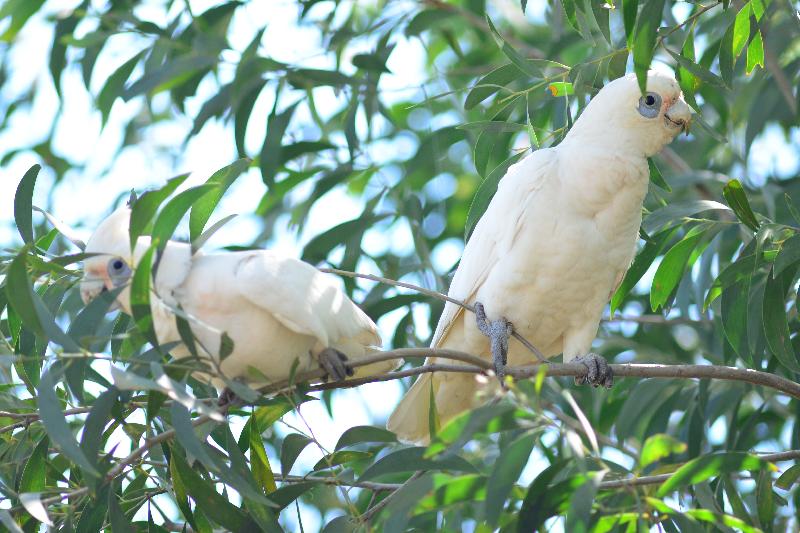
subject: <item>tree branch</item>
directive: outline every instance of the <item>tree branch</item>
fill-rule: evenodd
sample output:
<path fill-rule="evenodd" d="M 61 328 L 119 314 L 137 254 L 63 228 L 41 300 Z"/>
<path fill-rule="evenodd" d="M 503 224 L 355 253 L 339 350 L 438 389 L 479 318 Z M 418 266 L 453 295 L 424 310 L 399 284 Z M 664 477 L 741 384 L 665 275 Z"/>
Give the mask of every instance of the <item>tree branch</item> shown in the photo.
<path fill-rule="evenodd" d="M 696 379 L 715 379 L 744 382 L 774 389 L 794 398 L 800 399 L 800 384 L 780 376 L 755 370 L 724 366 L 704 365 L 624 364 L 610 364 L 615 376 L 622 377 Z M 470 364 L 466 365 L 456 365 L 430 364 L 405 370 L 335 382 L 312 385 L 309 390 L 322 390 L 344 388 L 350 388 L 368 383 L 388 381 L 431 372 L 458 372 L 486 374 L 491 370 L 491 363 L 487 360 L 459 351 L 435 348 L 406 348 L 382 352 L 349 362 L 354 368 L 392 359 L 430 357 L 455 360 Z M 533 377 L 543 370 L 548 377 L 563 376 L 584 377 L 588 371 L 584 365 L 577 363 L 545 363 L 506 368 L 506 374 L 517 380 Z M 286 380 L 261 389 L 263 393 L 280 392 L 293 388 Z M 320 369 L 298 375 L 296 382 L 302 382 L 321 378 L 325 372 Z"/>
<path fill-rule="evenodd" d="M 393 359 L 431 357 L 459 361 L 463 364 L 431 364 L 400 371 L 337 382 L 312 385 L 309 390 L 321 390 L 353 387 L 367 383 L 387 381 L 430 372 L 461 372 L 487 375 L 492 365 L 488 361 L 470 354 L 453 350 L 426 348 L 405 348 L 378 353 L 352 362 L 352 366 L 357 367 Z M 720 366 L 698 365 L 622 364 L 611 364 L 614 374 L 619 377 L 716 379 L 745 382 L 774 389 L 800 400 L 800 384 L 782 377 L 754 370 Z M 506 368 L 506 374 L 517 380 L 536 376 L 540 371 L 549 376 L 569 376 L 580 377 L 586 375 L 587 369 L 583 364 L 568 363 L 564 364 L 547 363 Z M 126 468 L 139 460 L 153 447 L 172 438 L 176 430 L 171 429 L 144 440 L 143 444 L 117 463 L 105 476 L 105 482 L 110 482 L 124 472 Z M 87 494 L 90 488 L 84 487 L 63 494 L 42 500 L 45 506 Z M 763 455 L 766 460 L 787 460 L 800 458 L 800 450 Z M 296 386 L 284 381 L 262 389 L 264 393 L 277 393 L 292 389 Z M 299 382 L 322 378 L 322 369 L 304 373 L 298 377 Z M 193 427 L 212 421 L 208 415 L 202 415 L 192 420 Z M 614 480 L 605 483 L 645 484 L 643 481 Z"/>

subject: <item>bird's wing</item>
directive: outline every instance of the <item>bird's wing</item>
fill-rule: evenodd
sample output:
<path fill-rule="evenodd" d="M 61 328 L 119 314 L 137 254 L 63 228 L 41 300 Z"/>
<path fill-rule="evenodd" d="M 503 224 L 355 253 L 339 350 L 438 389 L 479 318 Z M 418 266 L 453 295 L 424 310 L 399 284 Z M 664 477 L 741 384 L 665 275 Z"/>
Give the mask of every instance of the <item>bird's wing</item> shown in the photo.
<path fill-rule="evenodd" d="M 510 167 L 499 183 L 498 189 L 486 211 L 480 219 L 464 249 L 459 266 L 450 285 L 448 296 L 466 303 L 472 303 L 477 292 L 491 271 L 515 241 L 523 221 L 524 210 L 549 174 L 556 157 L 555 149 L 543 149 L 534 152 Z M 448 302 L 441 315 L 431 343 L 432 347 L 441 346 L 451 328 L 463 311 L 461 306 Z"/>
<path fill-rule="evenodd" d="M 285 326 L 295 332 L 316 337 L 321 344 L 327 347 L 342 340 L 353 340 L 364 346 L 380 346 L 381 340 L 375 323 L 346 296 L 338 286 L 333 278 L 320 272 L 311 265 L 297 259 L 281 256 L 269 251 L 242 253 L 242 258 L 236 265 L 234 273 L 236 288 L 244 298 L 272 315 Z"/>

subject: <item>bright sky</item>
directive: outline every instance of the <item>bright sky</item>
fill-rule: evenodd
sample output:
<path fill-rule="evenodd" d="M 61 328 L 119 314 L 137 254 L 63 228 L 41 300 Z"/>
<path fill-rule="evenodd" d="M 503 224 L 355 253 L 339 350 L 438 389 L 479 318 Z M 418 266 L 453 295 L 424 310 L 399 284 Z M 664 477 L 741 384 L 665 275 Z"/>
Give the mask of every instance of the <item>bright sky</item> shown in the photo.
<path fill-rule="evenodd" d="M 232 128 L 213 119 L 181 149 L 181 144 L 193 123 L 183 117 L 150 129 L 140 142 L 117 153 L 123 134 L 122 125 L 139 111 L 139 102 L 116 102 L 106 127 L 102 129 L 100 113 L 93 108 L 93 96 L 85 91 L 79 69 L 67 69 L 63 76 L 64 103 L 55 130 L 55 152 L 84 167 L 85 171 L 71 171 L 53 192 L 52 213 L 88 236 L 95 224 L 114 208 L 114 202 L 134 187 L 140 192 L 184 171 L 193 173 L 186 186 L 195 185 L 235 159 Z M 9 71 L 15 73 L 9 90 L 0 95 L 3 100 L 36 86 L 36 99 L 31 109 L 17 113 L 9 127 L 0 133 L 0 156 L 18 147 L 29 146 L 45 138 L 59 105 L 47 67 L 52 28 L 41 14 L 32 19 L 18 37 Z M 297 4 L 291 0 L 252 2 L 237 10 L 230 33 L 233 49 L 243 50 L 257 30 L 269 22 L 261 49 L 277 60 L 319 68 L 331 68 L 330 58 L 321 55 L 317 31 L 295 26 Z M 322 444 L 330 450 L 346 427 L 384 421 L 402 391 L 397 381 L 338 392 L 334 398 L 334 416 L 332 420 L 320 402 L 305 403 L 301 412 Z M 271 247 L 298 258 L 304 245 L 311 237 L 359 214 L 363 202 L 336 189 L 316 204 L 300 234 L 290 227 L 287 215 L 278 219 Z M 232 213 L 243 213 L 214 236 L 208 247 L 249 243 L 260 230 L 261 221 L 246 214 L 254 211 L 265 189 L 257 169 L 240 178 L 217 209 L 216 219 Z M 382 76 L 382 87 L 388 100 L 412 99 L 417 102 L 425 97 L 417 87 L 426 80 L 424 50 L 418 40 L 407 40 L 397 32 L 397 46 L 388 64 L 393 73 Z M 769 128 L 750 153 L 751 178 L 762 179 L 771 172 L 784 176 L 797 171 L 800 134 L 796 129 L 789 146 L 777 128 Z M 0 170 L 0 245 L 20 242 L 13 225 L 13 195 L 20 178 L 38 158 L 30 153 L 21 153 Z M 100 56 L 92 82 L 92 94 L 97 94 L 110 73 L 144 46 L 140 38 L 133 35 L 115 36 Z M 367 234 L 363 246 L 374 253 L 390 245 L 402 250 L 414 245 L 407 225 L 394 226 L 390 235 L 376 231 Z M 266 90 L 255 106 L 245 142 L 250 153 L 258 153 L 272 99 Z M 457 260 L 462 244 L 449 240 L 432 251 L 438 269 L 445 270 Z M 54 179 L 50 169 L 41 171 L 33 203 L 44 207 Z M 189 114 L 193 115 L 218 86 L 208 78 L 200 85 L 199 96 L 189 100 Z M 320 451 L 312 446 L 303 451 L 292 472 L 305 473 L 321 457 Z M 371 156 L 379 161 L 398 151 L 415 150 L 413 142 L 377 146 Z M 429 186 L 445 198 L 455 186 L 452 176 L 442 176 Z M 324 522 L 313 509 L 303 506 L 304 528 L 312 532 Z M 45 11 L 50 14 L 74 8 L 79 0 L 50 0 Z M 159 6 L 147 5 L 136 10 L 139 16 L 163 24 Z M 319 109 L 336 109 L 341 101 L 331 92 L 320 91 Z M 400 312 L 383 318 L 380 323 L 385 338 L 390 338 Z M 540 18 L 547 4 L 543 0 L 530 1 L 527 17 Z M 508 14 L 519 7 L 515 0 L 493 2 L 494 8 Z M 196 14 L 217 3 L 209 0 L 191 0 L 190 4 Z M 427 334 L 427 317 L 421 310 L 414 315 L 421 335 Z M 542 468 L 540 461 L 532 460 L 523 477 L 529 480 Z M 312 8 L 312 17 L 322 17 L 331 6 L 324 2 Z M 302 429 L 305 422 L 292 414 L 286 421 Z M 313 128 L 294 128 L 297 135 L 314 135 Z M 308 117 L 298 113 L 292 124 L 309 123 Z M 368 42 L 361 48 L 349 48 L 350 55 L 368 50 Z M 232 73 L 221 69 L 221 82 L 229 80 Z M 158 106 L 169 105 L 164 95 L 155 99 Z M 287 524 L 296 522 L 294 513 L 286 512 Z M 392 3 L 390 9 L 402 11 L 405 4 Z M 89 24 L 81 24 L 81 32 L 93 29 Z M 302 198 L 308 190 L 300 190 L 294 198 Z M 400 179 L 389 172 L 386 180 Z M 271 452 L 272 465 L 280 464 Z M 517 23 L 525 23 L 519 15 L 514 15 Z"/>

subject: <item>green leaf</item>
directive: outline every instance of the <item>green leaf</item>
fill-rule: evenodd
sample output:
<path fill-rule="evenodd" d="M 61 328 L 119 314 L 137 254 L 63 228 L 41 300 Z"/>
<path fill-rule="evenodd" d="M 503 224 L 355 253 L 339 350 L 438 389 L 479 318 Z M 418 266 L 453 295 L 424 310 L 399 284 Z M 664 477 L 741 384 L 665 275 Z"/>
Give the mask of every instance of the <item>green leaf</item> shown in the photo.
<path fill-rule="evenodd" d="M 725 82 L 722 78 L 713 73 L 707 69 L 699 65 L 690 59 L 674 52 L 667 48 L 668 53 L 676 60 L 680 67 L 684 69 L 701 80 L 713 86 L 724 89 L 727 89 Z"/>
<path fill-rule="evenodd" d="M 19 485 L 18 492 L 41 492 L 46 488 L 48 452 L 50 441 L 46 435 L 41 438 L 24 465 Z"/>
<path fill-rule="evenodd" d="M 647 78 L 647 73 L 654 54 L 658 27 L 660 26 L 664 9 L 665 0 L 647 0 L 638 18 L 633 44 L 633 52 L 634 68 L 642 95 L 646 92 Z"/>
<path fill-rule="evenodd" d="M 694 485 L 726 473 L 759 470 L 765 468 L 770 468 L 770 464 L 757 456 L 742 452 L 715 452 L 690 461 L 680 468 L 660 486 L 657 492 L 657 496 L 662 497 L 688 485 Z"/>
<path fill-rule="evenodd" d="M 201 55 L 187 54 L 158 67 L 149 69 L 137 80 L 124 89 L 121 95 L 126 102 L 137 96 L 145 94 L 153 94 L 179 86 L 200 72 L 208 70 L 217 63 L 217 57 L 210 55 Z"/>
<path fill-rule="evenodd" d="M 170 464 L 172 475 L 180 480 L 180 484 L 195 501 L 199 509 L 212 520 L 231 531 L 245 531 L 254 526 L 251 521 L 243 511 L 231 504 L 228 500 L 217 493 L 212 482 L 203 478 L 190 468 L 186 461 L 176 450 L 173 445 L 170 457 Z"/>
<path fill-rule="evenodd" d="M 39 412 L 46 431 L 55 445 L 87 475 L 95 478 L 101 475 L 84 454 L 77 442 L 66 420 L 56 393 L 56 382 L 63 374 L 63 368 L 59 365 L 53 365 L 41 376 L 36 399 Z"/>
<path fill-rule="evenodd" d="M 32 206 L 32 209 L 42 214 L 53 226 L 61 235 L 81 250 L 83 251 L 86 246 L 85 242 L 79 238 L 74 230 L 46 211 L 36 206 Z M 54 258 L 52 261 L 60 264 L 64 258 Z M 74 254 L 77 256 L 81 256 L 81 254 Z"/>
<path fill-rule="evenodd" d="M 356 426 L 348 429 L 341 435 L 335 447 L 336 451 L 359 444 L 368 443 L 392 443 L 396 442 L 396 436 L 391 432 L 385 429 L 373 426 Z"/>
<path fill-rule="evenodd" d="M 303 250 L 302 256 L 302 260 L 313 264 L 323 260 L 327 257 L 328 253 L 338 246 L 343 244 L 354 236 L 360 236 L 368 229 L 373 227 L 377 222 L 387 217 L 388 215 L 378 215 L 366 214 L 356 219 L 345 222 L 334 227 L 316 236 L 307 243 Z"/>
<path fill-rule="evenodd" d="M 150 291 L 151 273 L 153 258 L 157 243 L 155 241 L 142 256 L 135 268 L 131 282 L 129 296 L 132 315 L 137 327 L 155 348 L 159 345 L 153 326 L 153 322 L 150 305 Z"/>
<path fill-rule="evenodd" d="M 754 231 L 758 231 L 759 223 L 750 205 L 741 183 L 735 179 L 731 179 L 725 186 L 723 190 L 723 195 L 729 205 L 741 222 Z"/>
<path fill-rule="evenodd" d="M 26 23 L 35 13 L 39 12 L 44 3 L 44 0 L 9 0 L 0 7 L 0 21 L 10 16 L 11 20 L 4 32 L 0 37 L 0 41 L 7 43 L 11 43 Z"/>
<path fill-rule="evenodd" d="M 559 0 L 562 6 L 568 23 L 574 30 L 580 33 L 580 27 L 577 20 L 576 0 Z"/>
<path fill-rule="evenodd" d="M 124 91 L 125 84 L 136 66 L 145 54 L 144 50 L 136 54 L 124 63 L 109 76 L 97 97 L 96 106 L 101 112 L 103 126 L 106 124 L 111 110 L 116 99 L 121 96 Z"/>
<path fill-rule="evenodd" d="M 764 45 L 762 36 L 760 30 L 757 30 L 748 46 L 746 61 L 746 74 L 750 75 L 756 66 L 764 68 L 765 64 Z"/>
<path fill-rule="evenodd" d="M 548 89 L 553 97 L 559 97 L 566 96 L 574 94 L 574 88 L 572 83 L 568 82 L 555 82 L 548 85 Z"/>
<path fill-rule="evenodd" d="M 34 238 L 32 223 L 32 196 L 38 174 L 41 169 L 40 165 L 34 164 L 23 176 L 17 187 L 14 199 L 14 216 L 17 229 L 25 243 L 29 243 L 33 242 Z"/>
<path fill-rule="evenodd" d="M 729 207 L 719 202 L 708 200 L 693 200 L 689 201 L 672 203 L 656 210 L 649 214 L 643 221 L 642 228 L 647 234 L 652 234 L 685 222 L 685 218 L 693 216 L 706 211 L 717 210 L 730 211 Z"/>
<path fill-rule="evenodd" d="M 789 327 L 786 312 L 785 299 L 786 295 L 783 278 L 788 274 L 793 276 L 794 272 L 788 271 L 776 278 L 770 274 L 767 278 L 764 295 L 762 314 L 764 334 L 770 351 L 780 362 L 786 368 L 794 372 L 800 372 L 800 366 L 791 341 Z"/>
<path fill-rule="evenodd" d="M 159 250 L 163 250 L 172 236 L 180 221 L 193 205 L 197 201 L 218 186 L 212 183 L 208 183 L 200 186 L 193 187 L 183 191 L 168 201 L 158 214 L 155 220 L 152 234 L 154 241 L 157 241 L 157 246 Z"/>
<path fill-rule="evenodd" d="M 472 201 L 467 217 L 465 232 L 465 241 L 468 241 L 476 225 L 488 207 L 492 198 L 496 192 L 499 183 L 505 174 L 509 167 L 521 159 L 526 154 L 523 152 L 511 156 L 497 166 L 481 183 Z"/>
<path fill-rule="evenodd" d="M 478 80 L 467 95 L 464 105 L 465 110 L 469 110 L 473 108 L 478 104 L 499 91 L 513 81 L 522 77 L 525 74 L 515 64 L 511 63 L 495 69 L 488 74 Z"/>
<path fill-rule="evenodd" d="M 800 476 L 800 464 L 794 464 L 780 475 L 775 484 L 780 488 L 785 490 L 789 490 L 797 481 Z"/>
<path fill-rule="evenodd" d="M 129 519 L 123 511 L 119 501 L 120 497 L 115 490 L 108 490 L 108 515 L 110 522 L 112 533 L 133 533 L 134 530 Z"/>
<path fill-rule="evenodd" d="M 718 54 L 719 60 L 719 65 L 721 76 L 729 88 L 732 84 L 734 66 L 736 61 L 737 56 L 733 54 L 735 22 L 730 24 L 721 41 Z"/>
<path fill-rule="evenodd" d="M 103 433 L 106 426 L 110 420 L 112 411 L 117 402 L 118 390 L 112 387 L 101 394 L 94 400 L 91 410 L 83 425 L 83 429 L 80 444 L 81 449 L 90 462 L 96 467 L 98 467 L 98 454 L 102 448 L 103 440 Z"/>
<path fill-rule="evenodd" d="M 391 72 L 386 66 L 386 59 L 379 54 L 369 53 L 371 54 L 356 54 L 352 59 L 353 66 L 365 70 L 378 72 L 391 73 Z"/>
<path fill-rule="evenodd" d="M 281 464 L 281 471 L 284 476 L 288 475 L 297 458 L 300 454 L 313 440 L 303 434 L 293 433 L 286 436 L 282 443 L 280 456 Z"/>
<path fill-rule="evenodd" d="M 664 178 L 655 162 L 652 158 L 648 158 L 649 176 L 650 182 L 667 192 L 672 192 L 671 188 Z"/>
<path fill-rule="evenodd" d="M 396 473 L 411 472 L 419 470 L 441 470 L 472 473 L 476 472 L 475 467 L 464 459 L 456 455 L 447 455 L 442 458 L 430 459 L 425 458 L 426 447 L 410 447 L 395 451 L 383 457 L 367 468 L 359 478 L 358 481 L 367 481 L 384 475 Z"/>
<path fill-rule="evenodd" d="M 444 20 L 455 17 L 456 13 L 441 9 L 428 9 L 419 12 L 413 17 L 406 27 L 405 31 L 405 35 L 409 37 L 419 36 L 425 31 L 430 29 Z"/>
<path fill-rule="evenodd" d="M 643 446 L 639 461 L 639 468 L 643 469 L 652 464 L 671 455 L 684 453 L 687 448 L 686 444 L 679 441 L 667 434 L 660 433 L 648 437 Z"/>
<path fill-rule="evenodd" d="M 486 20 L 490 30 L 498 46 L 506 57 L 521 71 L 531 77 L 536 78 L 542 78 L 541 72 L 530 64 L 520 53 L 505 41 L 494 25 L 487 13 Z"/>
<path fill-rule="evenodd" d="M 206 243 L 215 233 L 229 222 L 238 216 L 237 214 L 231 214 L 219 220 L 213 224 L 201 234 L 199 235 L 197 239 L 192 241 L 192 252 L 193 254 L 203 247 Z"/>
<path fill-rule="evenodd" d="M 794 265 L 800 261 L 800 234 L 795 234 L 782 243 L 781 247 L 775 259 L 772 271 L 773 277 L 776 277 L 783 273 L 788 267 Z"/>
<path fill-rule="evenodd" d="M 141 197 L 139 197 L 131 207 L 131 211 L 129 232 L 131 249 L 133 250 L 139 236 L 144 235 L 147 228 L 154 218 L 159 207 L 185 180 L 189 174 L 184 174 L 171 179 L 162 188 L 152 191 L 145 192 Z"/>
<path fill-rule="evenodd" d="M 251 161 L 246 158 L 242 158 L 229 165 L 217 171 L 205 183 L 214 187 L 192 204 L 189 221 L 190 237 L 191 242 L 195 243 L 202 233 L 215 208 L 227 190 L 239 176 L 249 168 Z"/>
<path fill-rule="evenodd" d="M 682 278 L 684 273 L 693 263 L 710 241 L 710 235 L 716 232 L 704 225 L 699 225 L 692 228 L 681 241 L 674 245 L 664 256 L 655 274 L 650 294 L 650 307 L 655 311 L 664 306 Z M 705 240 L 701 241 L 705 236 Z"/>
<path fill-rule="evenodd" d="M 610 8 L 605 7 L 605 2 L 598 0 L 589 0 L 594 18 L 607 44 L 612 44 L 612 41 L 610 33 L 610 27 L 609 20 Z"/>
<path fill-rule="evenodd" d="M 264 493 L 268 494 L 275 491 L 278 487 L 275 483 L 275 477 L 272 472 L 272 468 L 267 457 L 267 452 L 264 448 L 264 441 L 261 437 L 262 430 L 258 423 L 258 418 L 254 415 L 246 422 L 250 425 L 249 432 L 250 460 L 250 467 L 253 472 L 253 476 L 258 484 L 264 489 Z"/>
<path fill-rule="evenodd" d="M 27 248 L 23 248 L 17 256 L 11 261 L 6 274 L 5 290 L 9 305 L 14 309 L 25 327 L 40 336 L 44 336 L 44 331 L 34 303 L 34 293 L 28 275 L 26 266 L 28 253 Z"/>
<path fill-rule="evenodd" d="M 497 525 L 504 507 L 507 498 L 528 461 L 536 441 L 536 437 L 528 432 L 518 437 L 505 447 L 496 460 L 486 484 L 486 498 L 484 506 L 484 514 L 487 524 L 493 527 Z"/>
<path fill-rule="evenodd" d="M 627 45 L 629 49 L 632 48 L 632 45 L 635 34 L 635 29 L 639 0 L 622 0 L 622 5 L 623 19 Z"/>
<path fill-rule="evenodd" d="M 297 102 L 288 107 L 281 113 L 277 113 L 277 101 L 276 106 L 272 111 L 268 118 L 265 139 L 260 152 L 259 165 L 264 183 L 270 187 L 273 187 L 275 182 L 275 174 L 280 167 L 280 163 L 282 156 L 282 150 L 281 146 L 282 140 L 293 114 L 299 103 Z"/>
<path fill-rule="evenodd" d="M 358 451 L 352 450 L 340 450 L 327 455 L 320 459 L 314 466 L 312 470 L 315 472 L 326 470 L 341 465 L 356 462 L 364 462 L 372 458 L 375 454 L 371 452 Z"/>
<path fill-rule="evenodd" d="M 559 472 L 565 469 L 566 461 L 558 461 L 548 467 L 539 474 L 529 487 L 518 515 L 517 533 L 528 533 L 539 530 L 546 520 L 560 511 L 566 511 L 566 505 L 574 490 L 585 477 L 581 476 L 568 478 L 562 482 L 551 485 L 552 481 Z"/>
<path fill-rule="evenodd" d="M 652 237 L 650 241 L 647 241 L 642 249 L 635 257 L 623 280 L 618 287 L 612 297 L 610 305 L 610 313 L 613 315 L 620 307 L 628 293 L 633 289 L 652 264 L 655 259 L 664 249 L 671 240 L 677 231 L 677 228 L 670 230 L 666 230 Z"/>
<path fill-rule="evenodd" d="M 733 37 L 731 45 L 732 56 L 737 59 L 743 51 L 750 37 L 751 25 L 750 21 L 751 9 L 751 5 L 748 1 L 737 14 L 734 21 L 733 28 Z"/>
<path fill-rule="evenodd" d="M 772 484 L 771 473 L 766 470 L 762 470 L 759 474 L 757 481 L 756 490 L 757 514 L 760 523 L 765 530 L 771 530 L 775 513 L 775 505 Z"/>
<path fill-rule="evenodd" d="M 23 533 L 23 529 L 16 523 L 7 510 L 3 509 L 0 512 L 0 522 L 7 528 L 10 533 Z"/>

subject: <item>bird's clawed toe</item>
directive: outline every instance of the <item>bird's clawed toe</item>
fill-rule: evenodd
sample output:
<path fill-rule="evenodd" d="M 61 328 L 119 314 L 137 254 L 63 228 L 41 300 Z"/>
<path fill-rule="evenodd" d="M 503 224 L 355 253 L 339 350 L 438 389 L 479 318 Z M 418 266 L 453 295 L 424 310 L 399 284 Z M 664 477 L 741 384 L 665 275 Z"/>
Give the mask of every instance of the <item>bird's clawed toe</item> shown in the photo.
<path fill-rule="evenodd" d="M 585 376 L 575 377 L 575 385 L 590 384 L 595 387 L 602 386 L 609 389 L 613 386 L 613 372 L 611 368 L 604 357 L 594 353 L 588 354 L 574 359 L 573 362 L 583 364 L 587 369 L 587 373 Z"/>
<path fill-rule="evenodd" d="M 327 373 L 323 380 L 333 379 L 335 381 L 341 381 L 354 374 L 354 370 L 352 366 L 347 363 L 348 357 L 341 352 L 332 348 L 327 348 L 321 351 L 318 357 L 321 368 Z"/>
<path fill-rule="evenodd" d="M 509 339 L 513 332 L 513 324 L 503 317 L 494 321 L 488 321 L 483 304 L 479 302 L 474 303 L 477 326 L 480 331 L 490 339 L 490 344 L 493 362 L 498 379 L 503 382 L 505 375 L 505 368 L 507 364 L 508 345 Z"/>

